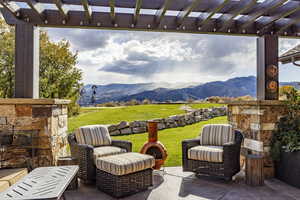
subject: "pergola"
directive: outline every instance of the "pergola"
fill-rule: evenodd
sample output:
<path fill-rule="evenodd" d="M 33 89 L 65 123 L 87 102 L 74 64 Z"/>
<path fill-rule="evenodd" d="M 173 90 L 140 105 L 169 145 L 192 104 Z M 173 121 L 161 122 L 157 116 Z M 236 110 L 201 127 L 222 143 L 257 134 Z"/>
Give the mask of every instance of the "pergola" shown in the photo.
<path fill-rule="evenodd" d="M 7 23 L 16 27 L 15 72 L 16 76 L 15 98 L 39 98 L 39 33 L 37 27 L 84 28 L 121 30 L 175 32 L 201 34 L 214 34 L 246 36 L 257 36 L 257 96 L 259 100 L 278 100 L 278 37 L 300 37 L 300 0 L 294 0 L 0 0 L 1 10 Z"/>

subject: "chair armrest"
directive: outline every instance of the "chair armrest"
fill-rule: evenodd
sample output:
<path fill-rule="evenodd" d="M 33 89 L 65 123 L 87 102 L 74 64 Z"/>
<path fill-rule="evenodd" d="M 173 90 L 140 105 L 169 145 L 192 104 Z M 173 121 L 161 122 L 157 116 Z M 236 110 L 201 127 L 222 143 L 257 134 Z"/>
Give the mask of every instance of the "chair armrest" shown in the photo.
<path fill-rule="evenodd" d="M 188 140 L 183 140 L 182 143 L 183 150 L 184 148 L 188 150 L 188 149 L 193 147 L 196 146 L 200 145 L 200 139 L 186 139 Z"/>
<path fill-rule="evenodd" d="M 188 169 L 188 150 L 193 147 L 200 145 L 200 139 L 189 139 L 187 140 L 183 140 L 182 143 L 182 161 L 183 169 L 184 171 Z"/>
<path fill-rule="evenodd" d="M 76 144 L 78 151 L 78 157 L 79 161 L 81 160 L 92 161 L 93 163 L 93 157 L 94 147 L 90 145 L 84 144 Z"/>
<path fill-rule="evenodd" d="M 231 176 L 239 171 L 240 171 L 240 155 L 241 141 L 242 139 L 241 134 L 240 136 L 239 133 L 236 136 L 235 141 L 233 142 L 225 143 L 223 146 L 223 158 L 224 166 L 226 173 L 225 173 L 227 177 Z"/>
<path fill-rule="evenodd" d="M 95 179 L 95 173 L 96 169 L 95 169 L 93 153 L 94 151 L 94 147 L 90 145 L 82 144 L 77 144 L 78 154 L 78 162 L 79 168 L 78 177 L 82 179 L 84 182 L 88 182 Z"/>
<path fill-rule="evenodd" d="M 126 149 L 127 152 L 132 152 L 132 143 L 130 141 L 118 140 L 112 140 L 112 146 L 120 147 L 121 148 Z"/>

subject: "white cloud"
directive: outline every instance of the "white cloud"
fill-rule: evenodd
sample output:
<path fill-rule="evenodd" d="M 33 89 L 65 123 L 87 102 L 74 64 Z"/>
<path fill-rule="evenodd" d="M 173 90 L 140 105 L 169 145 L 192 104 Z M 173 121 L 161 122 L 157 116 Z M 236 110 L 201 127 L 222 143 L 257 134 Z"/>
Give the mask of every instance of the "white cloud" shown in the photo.
<path fill-rule="evenodd" d="M 255 75 L 256 71 L 256 41 L 255 37 L 220 36 L 187 34 L 140 32 L 117 31 L 83 30 L 49 29 L 50 38 L 56 41 L 64 38 L 70 41 L 72 49 L 78 52 L 78 67 L 84 71 L 84 83 L 104 84 L 116 82 L 123 83 L 152 82 L 204 82 L 218 80 L 225 80 L 232 77 L 241 76 Z M 280 54 L 296 45 L 296 40 L 282 39 L 280 42 Z"/>

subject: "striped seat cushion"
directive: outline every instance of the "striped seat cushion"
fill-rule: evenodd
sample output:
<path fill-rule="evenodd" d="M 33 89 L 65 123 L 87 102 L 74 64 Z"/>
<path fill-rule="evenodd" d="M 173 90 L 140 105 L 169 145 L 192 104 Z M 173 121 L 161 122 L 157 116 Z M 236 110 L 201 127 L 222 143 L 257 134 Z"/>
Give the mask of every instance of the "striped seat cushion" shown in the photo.
<path fill-rule="evenodd" d="M 97 158 L 96 165 L 98 169 L 114 175 L 124 175 L 151 168 L 155 165 L 155 160 L 153 156 L 138 153 L 130 152 L 131 153 L 126 153 L 104 157 Z"/>
<path fill-rule="evenodd" d="M 75 132 L 75 136 L 78 143 L 79 144 L 86 144 L 94 146 L 110 145 L 111 143 L 111 139 L 107 126 L 103 125 L 88 125 L 90 126 L 85 126 L 78 128 Z"/>
<path fill-rule="evenodd" d="M 98 147 L 94 148 L 94 153 L 93 151 L 94 159 L 94 160 L 96 164 L 96 159 L 100 157 L 103 157 L 123 153 L 127 152 L 125 151 L 127 150 L 119 147 L 111 146 L 101 146 L 103 147 Z"/>
<path fill-rule="evenodd" d="M 227 124 L 216 124 L 212 125 L 205 125 L 202 130 L 202 132 L 200 138 L 201 145 L 205 145 L 222 146 L 226 143 L 230 142 L 234 142 L 234 132 L 231 125 Z"/>
<path fill-rule="evenodd" d="M 188 150 L 188 159 L 204 161 L 222 163 L 223 161 L 223 147 L 221 146 L 203 146 L 199 145 L 199 146 L 192 147 L 192 148 Z"/>

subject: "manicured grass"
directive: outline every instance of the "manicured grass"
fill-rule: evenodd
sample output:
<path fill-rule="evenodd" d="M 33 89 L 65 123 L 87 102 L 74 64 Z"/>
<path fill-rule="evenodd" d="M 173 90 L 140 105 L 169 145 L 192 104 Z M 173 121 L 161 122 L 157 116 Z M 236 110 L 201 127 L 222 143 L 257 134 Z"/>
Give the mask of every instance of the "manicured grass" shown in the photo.
<path fill-rule="evenodd" d="M 198 136 L 203 125 L 208 124 L 212 124 L 227 123 L 227 117 L 218 117 L 213 119 L 195 124 L 183 127 L 163 130 L 158 133 L 159 140 L 164 144 L 167 149 L 168 153 L 168 157 L 165 166 L 178 166 L 182 165 L 182 158 L 181 141 L 185 139 L 190 139 L 195 138 Z M 141 148 L 143 144 L 147 141 L 148 136 L 147 132 L 142 134 L 138 134 L 121 136 L 114 136 L 113 139 L 128 140 L 133 143 L 133 151 L 138 152 Z"/>
<path fill-rule="evenodd" d="M 183 106 L 183 104 L 170 104 L 156 105 L 150 104 L 152 105 L 143 105 L 123 107 L 111 108 L 81 108 L 81 114 L 75 117 L 69 118 L 69 132 L 73 131 L 80 126 L 96 124 L 115 124 L 121 121 L 127 121 L 129 122 L 137 120 L 147 120 L 156 118 L 160 118 L 167 117 L 172 115 L 181 114 L 185 112 L 185 111 L 179 108 Z M 202 103 L 200 104 L 191 104 L 190 106 L 194 108 L 209 108 L 213 107 L 222 106 L 219 104 Z"/>

